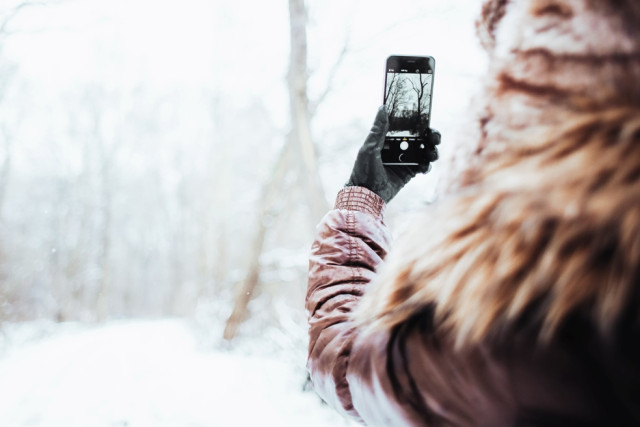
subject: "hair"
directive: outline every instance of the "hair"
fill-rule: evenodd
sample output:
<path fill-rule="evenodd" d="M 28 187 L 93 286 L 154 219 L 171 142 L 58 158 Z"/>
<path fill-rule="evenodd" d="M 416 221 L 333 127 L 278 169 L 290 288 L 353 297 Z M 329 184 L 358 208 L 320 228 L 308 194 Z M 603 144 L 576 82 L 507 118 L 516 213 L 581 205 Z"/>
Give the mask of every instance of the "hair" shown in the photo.
<path fill-rule="evenodd" d="M 536 315 L 540 323 L 541 338 L 550 338 L 568 315 L 584 309 L 604 333 L 611 328 L 629 303 L 640 278 L 640 114 L 640 108 L 620 108 L 592 114 L 566 126 L 556 137 L 546 140 L 536 140 L 505 156 L 490 159 L 485 169 L 475 171 L 470 178 L 474 183 L 465 191 L 445 201 L 413 226 L 421 232 L 405 235 L 391 254 L 359 311 L 359 318 L 375 328 L 392 328 L 425 310 L 435 306 L 435 324 L 453 334 L 458 345 L 481 341 L 497 326 L 503 326 L 518 320 L 534 306 L 542 308 Z"/>
<path fill-rule="evenodd" d="M 506 6 L 509 0 L 494 0 L 490 1 L 485 1 L 483 5 L 480 17 L 476 22 L 476 30 L 480 43 L 487 51 L 491 51 L 495 46 L 495 31 L 498 23 L 504 16 L 506 12 Z"/>
<path fill-rule="evenodd" d="M 444 199 L 430 209 L 397 244 L 359 308 L 355 319 L 375 330 L 394 327 L 423 311 L 433 309 L 435 327 L 449 332 L 459 346 L 479 341 L 528 314 L 539 324 L 540 338 L 551 339 L 566 318 L 577 311 L 591 318 L 602 332 L 610 330 L 628 305 L 638 303 L 635 289 L 640 279 L 640 71 L 640 5 L 633 0 L 494 0 L 485 2 L 478 25 L 479 36 L 491 57 L 491 67 L 484 92 L 486 101 L 478 113 L 479 138 L 468 143 L 464 170 L 458 171 Z"/>

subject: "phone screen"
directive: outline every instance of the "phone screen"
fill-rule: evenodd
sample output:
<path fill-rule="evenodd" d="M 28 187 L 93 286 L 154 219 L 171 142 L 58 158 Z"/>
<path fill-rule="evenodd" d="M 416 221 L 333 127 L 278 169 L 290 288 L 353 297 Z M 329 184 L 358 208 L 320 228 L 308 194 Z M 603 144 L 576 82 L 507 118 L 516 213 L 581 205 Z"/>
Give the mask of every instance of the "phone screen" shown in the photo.
<path fill-rule="evenodd" d="M 384 100 L 389 117 L 389 128 L 385 137 L 385 142 L 381 153 L 383 163 L 390 164 L 418 165 L 427 162 L 428 147 L 425 141 L 429 127 L 435 62 L 432 57 L 414 57 L 392 56 L 387 59 Z"/>
<path fill-rule="evenodd" d="M 389 116 L 389 130 L 387 136 L 392 137 L 416 137 L 423 136 L 429 125 L 433 74 L 431 69 L 423 70 L 419 68 L 412 69 L 402 68 L 396 69 L 390 68 L 387 73 L 386 82 L 385 103 Z"/>

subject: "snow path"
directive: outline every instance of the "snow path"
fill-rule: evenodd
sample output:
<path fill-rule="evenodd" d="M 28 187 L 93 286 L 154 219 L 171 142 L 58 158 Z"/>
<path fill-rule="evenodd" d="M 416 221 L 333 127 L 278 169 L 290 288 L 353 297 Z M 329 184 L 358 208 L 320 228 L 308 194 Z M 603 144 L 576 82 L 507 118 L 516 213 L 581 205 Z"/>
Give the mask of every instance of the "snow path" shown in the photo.
<path fill-rule="evenodd" d="M 47 338 L 13 347 L 0 356 L 0 427 L 20 426 L 126 426 L 130 427 L 149 426 L 342 426 L 353 425 L 322 404 L 312 392 L 302 392 L 303 379 L 299 368 L 272 356 L 265 357 L 221 351 L 199 351 L 194 333 L 187 323 L 177 320 L 118 322 L 99 327 L 58 332 Z"/>

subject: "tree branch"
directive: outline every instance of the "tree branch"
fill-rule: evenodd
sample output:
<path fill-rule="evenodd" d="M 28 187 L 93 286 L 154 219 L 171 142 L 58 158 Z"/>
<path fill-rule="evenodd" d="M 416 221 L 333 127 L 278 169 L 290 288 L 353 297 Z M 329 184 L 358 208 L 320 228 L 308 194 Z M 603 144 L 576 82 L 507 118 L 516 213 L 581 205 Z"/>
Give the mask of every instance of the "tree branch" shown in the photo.
<path fill-rule="evenodd" d="M 0 22 L 0 34 L 7 34 L 7 28 L 9 24 L 18 14 L 22 9 L 33 6 L 38 6 L 45 5 L 48 3 L 41 1 L 23 1 L 16 6 L 8 12 L 6 16 Z"/>
<path fill-rule="evenodd" d="M 333 83 L 337 74 L 343 63 L 345 58 L 350 50 L 350 34 L 347 34 L 342 48 L 337 58 L 330 71 L 329 76 L 326 83 L 324 91 L 312 102 L 311 101 L 310 110 L 311 116 L 314 116 L 318 108 L 324 101 L 333 88 Z"/>

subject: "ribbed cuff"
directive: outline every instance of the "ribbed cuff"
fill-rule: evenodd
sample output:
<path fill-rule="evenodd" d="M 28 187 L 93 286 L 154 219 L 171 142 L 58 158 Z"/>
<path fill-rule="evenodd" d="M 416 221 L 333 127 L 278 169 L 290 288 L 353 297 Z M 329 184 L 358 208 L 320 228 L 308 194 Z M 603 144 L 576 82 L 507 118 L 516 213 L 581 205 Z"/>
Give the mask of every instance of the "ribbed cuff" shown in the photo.
<path fill-rule="evenodd" d="M 354 211 L 365 212 L 373 215 L 382 218 L 386 204 L 377 194 L 366 188 L 357 186 L 348 186 L 340 190 L 337 196 L 334 208 Z"/>

